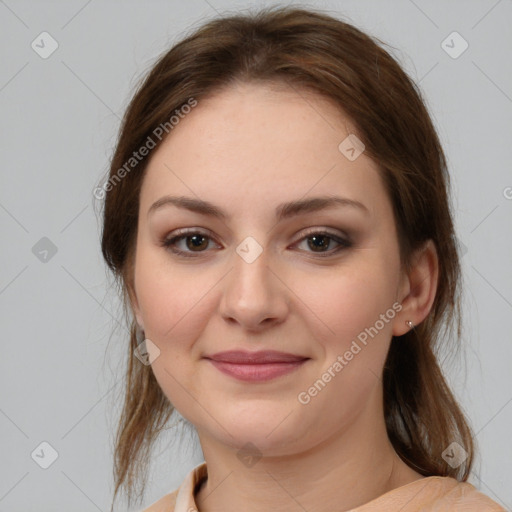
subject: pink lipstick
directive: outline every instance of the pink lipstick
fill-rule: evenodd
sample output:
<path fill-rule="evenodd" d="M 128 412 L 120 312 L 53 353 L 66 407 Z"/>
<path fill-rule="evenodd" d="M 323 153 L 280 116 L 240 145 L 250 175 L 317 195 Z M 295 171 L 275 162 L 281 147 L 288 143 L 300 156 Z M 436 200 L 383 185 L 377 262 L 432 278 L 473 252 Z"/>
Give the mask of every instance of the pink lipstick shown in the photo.
<path fill-rule="evenodd" d="M 255 382 L 260 381 L 266 381 L 289 373 L 295 370 L 304 364 L 309 358 L 289 353 L 274 351 L 266 351 L 250 352 L 239 350 L 220 352 L 209 356 L 205 356 L 218 370 L 239 380 Z"/>

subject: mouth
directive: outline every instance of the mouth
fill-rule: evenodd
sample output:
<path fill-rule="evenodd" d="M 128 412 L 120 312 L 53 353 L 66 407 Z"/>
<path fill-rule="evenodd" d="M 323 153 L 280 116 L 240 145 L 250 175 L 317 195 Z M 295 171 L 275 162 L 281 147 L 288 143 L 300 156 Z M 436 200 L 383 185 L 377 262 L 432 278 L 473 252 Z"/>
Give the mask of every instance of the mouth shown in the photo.
<path fill-rule="evenodd" d="M 237 351 L 219 352 L 205 358 L 216 368 L 223 373 L 239 380 L 244 381 L 267 381 L 292 372 L 301 367 L 310 358 L 303 356 L 288 353 L 273 351 L 261 351 L 257 352 Z"/>

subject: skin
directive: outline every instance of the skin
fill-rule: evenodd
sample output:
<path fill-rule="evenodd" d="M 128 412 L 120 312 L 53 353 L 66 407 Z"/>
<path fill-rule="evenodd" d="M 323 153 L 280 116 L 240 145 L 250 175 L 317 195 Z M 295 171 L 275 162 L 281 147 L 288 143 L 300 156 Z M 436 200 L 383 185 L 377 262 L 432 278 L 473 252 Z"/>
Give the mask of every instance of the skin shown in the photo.
<path fill-rule="evenodd" d="M 348 510 L 422 477 L 399 459 L 387 436 L 382 405 L 382 371 L 391 338 L 408 332 L 407 319 L 418 325 L 428 314 L 435 296 L 439 263 L 431 241 L 419 252 L 408 275 L 401 269 L 396 228 L 391 205 L 375 163 L 363 153 L 350 162 L 337 147 L 354 129 L 349 119 L 329 101 L 314 93 L 248 83 L 232 86 L 200 102 L 179 124 L 151 157 L 141 191 L 132 305 L 139 324 L 160 352 L 151 367 L 160 386 L 175 408 L 197 428 L 209 475 L 195 498 L 201 512 L 226 511 Z M 311 358 L 298 370 L 267 382 L 243 383 L 218 371 L 203 355 L 239 348 L 249 350 L 277 349 Z M 403 307 L 308 404 L 298 403 L 297 394 L 308 390 L 366 328 L 371 326 L 397 302 Z M 366 205 L 368 213 L 349 207 L 333 207 L 276 222 L 273 209 L 282 202 L 327 195 L 348 197 Z M 166 194 L 204 199 L 225 210 L 229 218 L 222 221 L 168 204 L 148 215 L 149 206 Z M 196 228 L 210 236 L 197 248 L 185 238 L 176 247 L 198 257 L 178 256 L 159 243 L 180 228 Z M 349 234 L 354 244 L 334 253 L 339 244 L 330 238 L 315 244 L 305 237 L 307 228 L 325 229 L 342 238 Z M 248 235 L 254 238 L 264 250 L 256 260 L 249 264 L 235 250 Z M 251 468 L 241 462 L 236 453 L 250 440 L 262 456 Z"/>

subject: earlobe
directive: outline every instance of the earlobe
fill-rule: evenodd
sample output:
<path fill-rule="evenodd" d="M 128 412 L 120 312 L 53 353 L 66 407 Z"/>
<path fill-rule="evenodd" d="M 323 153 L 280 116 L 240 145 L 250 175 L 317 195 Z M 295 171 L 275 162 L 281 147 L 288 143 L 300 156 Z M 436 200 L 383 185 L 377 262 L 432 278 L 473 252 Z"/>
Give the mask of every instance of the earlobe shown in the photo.
<path fill-rule="evenodd" d="M 144 330 L 144 324 L 142 320 L 142 318 L 138 309 L 136 310 L 135 311 L 135 315 L 137 323 L 140 328 L 140 329 Z"/>
<path fill-rule="evenodd" d="M 436 248 L 432 240 L 428 240 L 414 255 L 412 264 L 408 274 L 405 278 L 408 291 L 402 301 L 402 309 L 396 319 L 393 329 L 393 336 L 401 336 L 410 330 L 409 321 L 415 326 L 419 325 L 427 316 L 431 309 L 436 296 L 438 281 L 438 258 Z"/>
<path fill-rule="evenodd" d="M 137 298 L 135 293 L 132 287 L 129 287 L 128 291 L 131 307 L 137 323 L 139 327 L 143 330 L 144 330 L 144 325 Z"/>

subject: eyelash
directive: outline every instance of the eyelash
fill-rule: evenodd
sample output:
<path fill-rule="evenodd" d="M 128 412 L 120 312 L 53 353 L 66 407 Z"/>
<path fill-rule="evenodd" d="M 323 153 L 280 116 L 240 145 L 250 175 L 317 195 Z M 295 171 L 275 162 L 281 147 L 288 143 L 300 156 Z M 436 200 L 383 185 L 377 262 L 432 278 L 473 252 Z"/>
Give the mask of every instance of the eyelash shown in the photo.
<path fill-rule="evenodd" d="M 160 244 L 175 254 L 188 258 L 193 258 L 201 256 L 206 250 L 196 252 L 192 251 L 184 251 L 175 248 L 175 244 L 179 241 L 193 235 L 200 235 L 210 240 L 213 238 L 207 233 L 201 231 L 191 230 L 177 230 L 176 235 L 170 238 L 164 238 Z M 342 238 L 338 235 L 328 231 L 322 230 L 311 230 L 305 234 L 295 245 L 316 235 L 324 236 L 340 244 L 340 246 L 330 251 L 316 253 L 311 251 L 306 251 L 322 258 L 326 258 L 334 255 L 343 250 L 351 247 L 353 243 L 348 240 Z"/>

